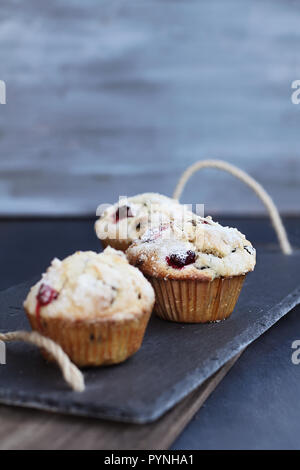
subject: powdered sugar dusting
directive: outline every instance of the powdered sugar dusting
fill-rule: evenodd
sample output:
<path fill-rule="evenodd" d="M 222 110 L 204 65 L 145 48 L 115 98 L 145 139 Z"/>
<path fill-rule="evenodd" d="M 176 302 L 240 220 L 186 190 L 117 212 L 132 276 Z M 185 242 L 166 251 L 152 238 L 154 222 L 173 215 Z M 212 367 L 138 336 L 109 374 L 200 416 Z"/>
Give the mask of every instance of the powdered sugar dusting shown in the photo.
<path fill-rule="evenodd" d="M 126 199 L 126 206 L 132 215 L 129 217 L 116 217 L 116 214 L 125 203 L 124 200 L 115 204 L 106 210 L 105 212 L 95 224 L 96 235 L 101 239 L 122 240 L 127 240 L 131 242 L 142 237 L 145 231 L 149 228 L 158 226 L 167 223 L 171 220 L 180 219 L 184 220 L 188 217 L 192 218 L 193 214 L 186 209 L 184 205 L 179 204 L 177 200 L 168 197 L 157 193 L 145 193 Z"/>
<path fill-rule="evenodd" d="M 204 219 L 197 216 L 181 225 L 176 221 L 171 221 L 167 224 L 146 231 L 141 240 L 136 240 L 127 251 L 128 258 L 133 264 L 138 265 L 143 272 L 164 277 L 173 276 L 177 278 L 184 274 L 175 271 L 181 270 L 189 273 L 195 277 L 205 277 L 211 279 L 221 276 L 230 276 L 243 274 L 254 269 L 255 263 L 255 251 L 250 242 L 235 228 L 221 226 L 210 218 Z M 176 262 L 171 262 L 173 256 Z"/>
<path fill-rule="evenodd" d="M 126 257 L 123 252 L 117 251 L 109 247 L 102 253 L 98 254 L 91 251 L 85 252 L 78 252 L 61 261 L 55 259 L 37 284 L 33 286 L 24 303 L 26 310 L 30 313 L 35 314 L 38 293 L 41 283 L 44 282 L 58 293 L 57 297 L 48 305 L 41 307 L 41 315 L 45 317 L 67 317 L 73 319 L 110 317 L 119 318 L 132 318 L 151 308 L 154 302 L 154 293 L 150 284 L 138 269 L 130 266 Z"/>

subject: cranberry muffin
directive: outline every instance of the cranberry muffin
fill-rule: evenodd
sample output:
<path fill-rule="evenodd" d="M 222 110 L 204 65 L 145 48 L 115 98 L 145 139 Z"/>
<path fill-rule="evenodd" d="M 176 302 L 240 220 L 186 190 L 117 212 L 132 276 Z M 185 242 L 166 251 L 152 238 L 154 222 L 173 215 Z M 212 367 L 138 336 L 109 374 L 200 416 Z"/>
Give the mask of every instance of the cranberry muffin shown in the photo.
<path fill-rule="evenodd" d="M 149 227 L 180 217 L 184 217 L 185 207 L 176 200 L 160 194 L 152 193 L 145 193 L 128 198 L 124 198 L 106 210 L 95 223 L 95 229 L 97 237 L 102 241 L 103 246 L 112 246 L 113 248 L 125 251 L 135 239 L 140 239 Z"/>
<path fill-rule="evenodd" d="M 133 354 L 140 348 L 144 334 L 154 303 L 154 293 L 152 287 L 139 270 L 129 264 L 124 254 L 109 247 L 101 255 L 91 251 L 83 252 L 79 251 L 61 261 L 55 258 L 40 280 L 30 290 L 24 303 L 24 307 L 31 325 L 33 329 L 50 338 L 59 344 L 74 363 L 80 366 L 97 366 L 109 364 L 120 363 Z"/>
<path fill-rule="evenodd" d="M 128 249 L 126 253 L 130 263 L 138 267 L 149 280 L 154 288 L 156 296 L 155 312 L 161 317 L 167 320 L 182 322 L 203 323 L 221 320 L 226 318 L 232 313 L 242 287 L 246 274 L 254 269 L 256 258 L 256 253 L 250 242 L 236 228 L 224 227 L 213 221 L 210 217 L 204 218 L 195 216 L 183 225 L 172 222 L 147 231 L 140 240 L 136 240 Z"/>

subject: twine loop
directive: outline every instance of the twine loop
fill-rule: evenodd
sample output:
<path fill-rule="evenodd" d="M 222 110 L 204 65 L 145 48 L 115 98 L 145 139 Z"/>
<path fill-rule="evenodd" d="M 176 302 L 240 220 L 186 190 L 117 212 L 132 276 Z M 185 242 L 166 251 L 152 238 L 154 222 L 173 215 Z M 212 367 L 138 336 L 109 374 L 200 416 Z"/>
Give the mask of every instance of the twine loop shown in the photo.
<path fill-rule="evenodd" d="M 203 160 L 195 163 L 188 167 L 183 173 L 179 179 L 173 194 L 173 198 L 180 200 L 179 199 L 187 182 L 191 177 L 195 173 L 201 169 L 210 167 L 211 168 L 216 168 L 228 172 L 250 187 L 264 204 L 268 212 L 274 229 L 277 235 L 281 250 L 284 254 L 289 255 L 292 253 L 292 248 L 290 243 L 283 223 L 277 208 L 269 194 L 266 191 L 256 180 L 247 173 L 239 168 L 222 160 Z"/>
<path fill-rule="evenodd" d="M 74 391 L 82 392 L 85 388 L 83 375 L 77 367 L 72 363 L 67 355 L 59 345 L 49 338 L 45 337 L 34 331 L 33 332 L 21 331 L 14 331 L 16 332 L 0 333 L 0 341 L 6 342 L 15 341 L 22 341 L 33 344 L 46 350 L 55 360 L 58 364 L 66 381 Z"/>

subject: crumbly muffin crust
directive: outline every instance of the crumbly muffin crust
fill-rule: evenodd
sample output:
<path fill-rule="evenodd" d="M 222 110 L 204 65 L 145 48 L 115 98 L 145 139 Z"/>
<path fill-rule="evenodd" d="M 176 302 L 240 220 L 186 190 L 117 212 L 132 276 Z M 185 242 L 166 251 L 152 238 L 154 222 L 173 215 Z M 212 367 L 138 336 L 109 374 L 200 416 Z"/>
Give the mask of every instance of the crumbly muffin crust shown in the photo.
<path fill-rule="evenodd" d="M 107 209 L 95 223 L 95 230 L 98 238 L 102 240 L 109 240 L 122 239 L 129 244 L 134 240 L 141 238 L 149 226 L 149 222 L 154 225 L 172 220 L 179 216 L 183 217 L 183 213 L 185 209 L 177 200 L 168 197 L 157 193 L 144 193 L 120 201 Z"/>
<path fill-rule="evenodd" d="M 63 318 L 75 320 L 85 320 L 112 319 L 117 320 L 134 318 L 152 309 L 154 301 L 154 290 L 139 270 L 129 264 L 124 254 L 109 247 L 101 254 L 90 251 L 83 252 L 79 251 L 61 261 L 55 258 L 46 272 L 42 275 L 42 279 L 32 287 L 24 303 L 24 307 L 28 314 L 36 316 L 38 308 L 40 318 Z"/>
<path fill-rule="evenodd" d="M 241 232 L 234 228 L 224 227 L 218 223 L 213 221 L 211 217 L 202 218 L 194 215 L 191 220 L 187 220 L 184 224 L 179 224 L 175 221 L 161 225 L 144 233 L 140 240 L 136 240 L 127 250 L 126 254 L 131 264 L 135 265 L 147 276 L 159 278 L 183 280 L 187 279 L 205 281 L 210 281 L 219 277 L 228 277 L 241 275 L 253 270 L 256 262 L 256 253 L 252 245 Z"/>

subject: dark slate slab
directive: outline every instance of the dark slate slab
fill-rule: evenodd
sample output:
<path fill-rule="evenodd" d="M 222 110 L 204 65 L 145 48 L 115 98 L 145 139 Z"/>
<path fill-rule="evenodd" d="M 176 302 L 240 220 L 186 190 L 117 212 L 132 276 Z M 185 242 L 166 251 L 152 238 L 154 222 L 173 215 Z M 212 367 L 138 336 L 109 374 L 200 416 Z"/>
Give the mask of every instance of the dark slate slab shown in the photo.
<path fill-rule="evenodd" d="M 300 255 L 298 251 L 290 257 L 275 253 L 259 253 L 257 268 L 247 279 L 234 313 L 227 321 L 216 324 L 204 325 L 187 325 L 167 323 L 153 316 L 151 321 L 141 350 L 133 357 L 123 364 L 108 368 L 85 370 L 86 391 L 81 394 L 70 391 L 63 380 L 56 366 L 45 363 L 36 348 L 22 344 L 12 344 L 8 346 L 7 364 L 0 367 L 0 402 L 8 404 L 22 405 L 68 413 L 118 420 L 141 423 L 155 420 L 205 380 L 236 354 L 263 333 L 284 315 L 300 302 L 299 271 Z M 31 283 L 26 283 L 3 291 L 0 297 L 0 332 L 29 327 L 20 305 Z"/>

